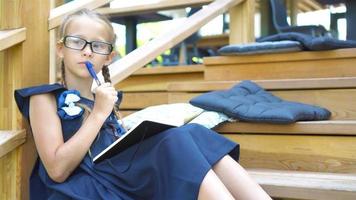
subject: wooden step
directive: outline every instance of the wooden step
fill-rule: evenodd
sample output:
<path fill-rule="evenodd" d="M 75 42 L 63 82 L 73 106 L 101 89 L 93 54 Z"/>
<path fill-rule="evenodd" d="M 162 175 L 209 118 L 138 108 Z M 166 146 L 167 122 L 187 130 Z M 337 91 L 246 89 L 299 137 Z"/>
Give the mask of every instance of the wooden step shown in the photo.
<path fill-rule="evenodd" d="M 25 41 L 26 37 L 26 28 L 17 28 L 19 29 L 4 30 L 0 30 L 0 51 L 1 51 L 13 46 L 22 42 Z"/>
<path fill-rule="evenodd" d="M 133 74 L 127 78 L 115 85 L 116 89 L 126 92 L 135 92 L 146 91 L 144 92 L 153 91 L 167 91 L 167 87 L 170 82 L 196 81 L 202 81 L 204 78 L 204 65 L 193 65 L 191 66 L 182 66 L 162 67 L 142 68 L 138 70 Z"/>
<path fill-rule="evenodd" d="M 304 172 L 291 171 L 273 170 L 250 169 L 248 172 L 252 178 L 256 180 L 266 191 L 270 195 L 274 197 L 304 199 L 327 200 L 336 200 L 334 199 L 351 200 L 356 199 L 356 178 L 355 174 L 326 173 Z"/>
<path fill-rule="evenodd" d="M 293 101 L 325 107 L 332 112 L 331 120 L 352 120 L 356 119 L 356 106 L 354 103 L 354 99 L 356 99 L 356 77 L 346 77 L 342 78 L 325 78 L 303 79 L 292 79 L 270 80 L 252 80 L 273 94 L 285 100 Z M 231 88 L 234 85 L 239 83 L 239 81 L 205 81 L 201 82 L 171 83 L 168 87 L 168 103 L 188 102 L 191 99 L 205 92 L 208 92 L 214 90 L 222 90 Z"/>
<path fill-rule="evenodd" d="M 257 84 L 263 88 L 267 90 L 295 89 L 319 89 L 342 88 L 356 88 L 356 77 L 332 77 L 328 78 L 315 78 L 293 79 L 287 79 L 265 80 L 252 80 Z M 168 85 L 167 90 L 171 92 L 206 92 L 216 90 L 224 90 L 230 88 L 234 85 L 238 84 L 242 81 L 235 80 L 231 81 L 202 81 L 188 82 L 190 81 L 182 82 L 172 82 Z"/>
<path fill-rule="evenodd" d="M 26 135 L 26 131 L 25 130 L 13 131 L 9 131 L 1 130 L 0 133 L 0 158 L 7 154 L 9 152 L 10 152 L 17 147 L 25 142 Z"/>
<path fill-rule="evenodd" d="M 351 48 L 349 49 L 343 49 L 324 51 L 309 51 L 285 53 L 268 54 L 258 55 L 225 56 L 208 57 L 204 58 L 205 72 L 205 80 L 252 80 L 271 79 L 314 78 L 337 77 L 356 77 L 356 69 L 354 66 L 356 59 L 356 48 Z"/>
<path fill-rule="evenodd" d="M 356 173 L 356 159 L 355 155 L 356 149 L 356 136 L 330 135 L 308 135 L 270 134 L 263 133 L 255 134 L 236 134 L 222 134 L 226 137 L 240 144 L 240 163 L 246 168 L 257 168 L 281 170 L 291 170 L 336 173 Z"/>
<path fill-rule="evenodd" d="M 166 92 L 124 92 L 123 95 L 123 100 L 121 104 L 120 103 L 120 108 L 124 110 L 137 110 L 145 108 L 149 106 L 164 104 L 168 104 L 168 93 Z"/>
<path fill-rule="evenodd" d="M 220 133 L 249 133 L 278 134 L 295 134 L 299 135 L 303 134 L 324 135 L 356 135 L 356 120 L 327 120 L 323 121 L 302 121 L 291 124 L 279 124 L 257 123 L 239 122 L 225 123 L 217 127 L 215 130 Z"/>
<path fill-rule="evenodd" d="M 356 89 L 330 89 L 326 90 L 322 89 L 323 90 L 283 90 L 269 91 L 273 94 L 285 100 L 293 101 L 303 103 L 320 106 L 326 108 L 332 112 L 331 119 L 338 120 L 349 120 L 356 119 L 356 104 L 353 103 L 356 98 Z M 203 93 L 178 93 L 168 92 L 168 103 L 177 103 L 188 102 L 193 98 Z M 147 96 L 145 97 L 149 98 L 151 102 L 153 100 Z M 130 101 L 130 99 L 126 99 L 125 101 Z M 137 95 L 136 97 L 138 100 L 139 98 Z M 155 103 L 149 102 L 153 104 Z"/>

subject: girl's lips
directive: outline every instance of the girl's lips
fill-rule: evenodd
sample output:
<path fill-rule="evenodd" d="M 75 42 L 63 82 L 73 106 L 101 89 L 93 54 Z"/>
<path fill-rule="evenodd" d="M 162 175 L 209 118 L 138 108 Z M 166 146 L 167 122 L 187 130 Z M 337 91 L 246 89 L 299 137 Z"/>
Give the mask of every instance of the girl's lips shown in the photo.
<path fill-rule="evenodd" d="M 86 66 L 85 62 L 78 62 L 78 64 Z"/>

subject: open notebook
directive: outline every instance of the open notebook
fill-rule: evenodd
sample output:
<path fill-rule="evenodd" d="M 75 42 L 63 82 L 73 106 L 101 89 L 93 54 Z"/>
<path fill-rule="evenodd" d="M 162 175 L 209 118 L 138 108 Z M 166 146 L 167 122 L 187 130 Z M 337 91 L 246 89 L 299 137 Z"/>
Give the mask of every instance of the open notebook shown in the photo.
<path fill-rule="evenodd" d="M 171 128 L 179 126 L 180 124 L 166 123 L 149 120 L 144 120 L 133 127 L 122 136 L 109 146 L 96 156 L 94 157 L 93 162 L 95 163 L 99 163 L 99 162 L 112 157 L 113 156 L 123 151 L 131 146 L 144 140 L 152 136 Z"/>

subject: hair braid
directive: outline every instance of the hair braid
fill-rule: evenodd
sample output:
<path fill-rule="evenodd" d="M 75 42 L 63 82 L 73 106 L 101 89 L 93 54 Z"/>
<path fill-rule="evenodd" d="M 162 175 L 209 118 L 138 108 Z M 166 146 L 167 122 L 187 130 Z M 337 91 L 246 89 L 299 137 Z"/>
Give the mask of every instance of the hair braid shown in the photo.
<path fill-rule="evenodd" d="M 65 71 L 64 61 L 62 59 L 61 64 L 61 75 L 60 79 L 61 83 L 65 88 L 66 86 Z"/>
<path fill-rule="evenodd" d="M 109 68 L 107 65 L 106 65 L 105 64 L 102 68 L 102 74 L 104 78 L 105 82 L 113 83 L 111 81 L 110 75 Z M 119 119 L 121 122 L 121 115 L 119 111 L 119 104 L 117 103 L 115 103 L 114 108 L 114 113 L 118 120 Z"/>

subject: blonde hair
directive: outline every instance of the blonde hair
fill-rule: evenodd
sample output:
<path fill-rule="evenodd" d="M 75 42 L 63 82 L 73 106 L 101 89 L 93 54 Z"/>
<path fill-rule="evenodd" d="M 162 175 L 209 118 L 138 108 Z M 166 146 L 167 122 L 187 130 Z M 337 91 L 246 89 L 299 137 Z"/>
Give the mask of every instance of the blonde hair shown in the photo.
<path fill-rule="evenodd" d="M 107 17 L 101 14 L 91 10 L 85 8 L 68 15 L 63 20 L 59 30 L 59 34 L 60 38 L 63 38 L 65 36 L 68 25 L 72 22 L 71 21 L 79 17 L 89 17 L 89 18 L 97 21 L 104 24 L 109 29 L 110 39 L 109 43 L 115 44 L 116 40 L 116 36 L 112 25 L 111 24 L 111 23 Z"/>
<path fill-rule="evenodd" d="M 92 11 L 88 9 L 82 9 L 66 16 L 63 21 L 61 25 L 59 30 L 59 34 L 60 38 L 63 38 L 66 34 L 67 28 L 72 21 L 77 18 L 82 17 L 87 17 L 91 19 L 95 20 L 101 23 L 107 27 L 108 28 L 108 32 L 110 36 L 110 41 L 107 41 L 114 45 L 116 40 L 116 36 L 113 27 L 111 23 L 107 17 L 99 13 Z M 102 68 L 102 72 L 105 82 L 110 82 L 111 84 L 110 74 L 108 66 L 104 65 Z M 64 62 L 62 59 L 61 64 L 61 82 L 66 88 L 65 69 Z M 91 111 L 91 109 L 87 106 L 83 104 L 78 103 L 78 106 L 82 107 L 85 111 L 84 118 L 86 118 Z M 119 105 L 115 103 L 114 109 L 114 113 L 117 118 L 117 119 L 121 119 L 121 116 L 119 112 Z"/>

